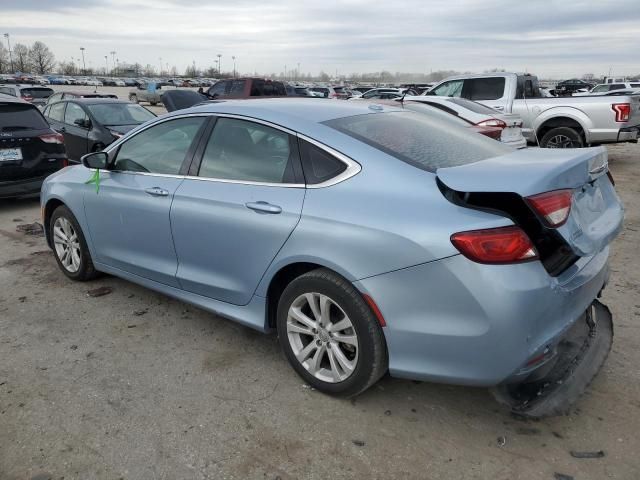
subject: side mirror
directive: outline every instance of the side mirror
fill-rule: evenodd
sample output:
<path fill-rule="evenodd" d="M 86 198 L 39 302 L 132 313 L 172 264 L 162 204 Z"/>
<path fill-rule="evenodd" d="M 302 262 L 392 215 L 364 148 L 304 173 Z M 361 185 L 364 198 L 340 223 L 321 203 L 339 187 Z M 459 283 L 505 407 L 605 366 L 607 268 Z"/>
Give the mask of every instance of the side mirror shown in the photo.
<path fill-rule="evenodd" d="M 84 166 L 88 168 L 97 169 L 106 169 L 108 162 L 108 157 L 107 153 L 103 152 L 94 152 L 85 155 L 81 157 L 81 161 Z"/>
<path fill-rule="evenodd" d="M 82 128 L 89 129 L 90 127 L 90 121 L 87 119 L 75 119 L 74 122 L 74 124 Z"/>

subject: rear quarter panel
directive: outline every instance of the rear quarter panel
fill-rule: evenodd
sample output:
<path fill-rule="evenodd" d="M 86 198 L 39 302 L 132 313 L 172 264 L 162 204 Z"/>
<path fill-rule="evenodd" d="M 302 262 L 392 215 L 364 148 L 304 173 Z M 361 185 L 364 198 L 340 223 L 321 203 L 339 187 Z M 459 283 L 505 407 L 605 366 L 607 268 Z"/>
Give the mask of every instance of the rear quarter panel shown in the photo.
<path fill-rule="evenodd" d="M 271 278 L 282 268 L 292 263 L 301 262 L 317 263 L 338 272 L 351 281 L 459 254 L 450 241 L 451 234 L 459 231 L 507 225 L 513 223 L 504 217 L 459 207 L 447 201 L 437 187 L 435 175 L 412 166 L 341 134 L 335 133 L 339 138 L 332 141 L 333 148 L 362 163 L 362 170 L 357 175 L 333 186 L 307 189 L 300 222 L 270 266 L 255 293 L 265 296 Z"/>

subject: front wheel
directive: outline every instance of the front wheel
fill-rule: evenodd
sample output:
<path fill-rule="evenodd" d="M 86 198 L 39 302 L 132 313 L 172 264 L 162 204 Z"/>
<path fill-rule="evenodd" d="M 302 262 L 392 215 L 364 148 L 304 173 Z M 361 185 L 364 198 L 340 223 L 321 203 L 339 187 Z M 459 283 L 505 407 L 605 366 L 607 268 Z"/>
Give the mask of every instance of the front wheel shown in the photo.
<path fill-rule="evenodd" d="M 540 141 L 540 148 L 580 148 L 584 147 L 584 142 L 579 132 L 572 128 L 568 127 L 557 127 L 550 130 L 544 135 Z"/>
<path fill-rule="evenodd" d="M 60 268 L 66 276 L 73 280 L 80 281 L 86 281 L 97 277 L 98 273 L 94 267 L 89 250 L 87 246 L 85 238 L 75 217 L 69 209 L 65 206 L 61 204 L 53 213 L 50 222 L 50 229 L 49 233 L 53 246 L 54 254 L 57 262 Z"/>
<path fill-rule="evenodd" d="M 345 279 L 327 269 L 318 269 L 307 273 L 292 281 L 285 289 L 279 301 L 277 316 L 277 329 L 280 343 L 289 362 L 299 375 L 311 386 L 325 393 L 343 396 L 354 396 L 364 391 L 376 382 L 387 370 L 387 352 L 382 330 L 375 316 L 358 291 Z"/>

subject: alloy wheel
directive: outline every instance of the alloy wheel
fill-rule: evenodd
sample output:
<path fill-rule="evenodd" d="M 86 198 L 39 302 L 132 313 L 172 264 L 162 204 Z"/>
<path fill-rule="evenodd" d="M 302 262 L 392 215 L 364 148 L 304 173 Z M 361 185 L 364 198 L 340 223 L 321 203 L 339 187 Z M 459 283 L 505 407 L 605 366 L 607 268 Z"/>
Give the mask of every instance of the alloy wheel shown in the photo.
<path fill-rule="evenodd" d="M 563 135 L 556 135 L 549 139 L 547 143 L 547 148 L 575 148 L 574 141 L 567 136 Z"/>
<path fill-rule="evenodd" d="M 289 343 L 295 356 L 302 366 L 312 375 L 319 380 L 330 383 L 342 382 L 352 375 L 357 365 L 358 359 L 358 337 L 351 321 L 348 316 L 340 306 L 328 296 L 319 293 L 311 292 L 298 296 L 289 307 L 286 324 L 287 335 Z"/>
<path fill-rule="evenodd" d="M 53 240 L 56 254 L 62 265 L 68 272 L 75 273 L 80 269 L 81 257 L 81 247 L 78 235 L 70 221 L 64 217 L 60 217 L 55 220 L 53 231 Z"/>

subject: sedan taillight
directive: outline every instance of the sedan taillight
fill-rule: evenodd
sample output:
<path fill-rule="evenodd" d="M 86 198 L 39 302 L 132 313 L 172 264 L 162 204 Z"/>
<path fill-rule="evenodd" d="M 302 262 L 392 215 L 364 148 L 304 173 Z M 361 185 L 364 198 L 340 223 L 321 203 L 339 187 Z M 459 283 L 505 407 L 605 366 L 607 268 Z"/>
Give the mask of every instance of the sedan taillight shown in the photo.
<path fill-rule="evenodd" d="M 503 129 L 507 127 L 507 125 L 504 121 L 497 119 L 489 119 L 477 123 L 476 125 L 480 126 L 497 127 Z"/>
<path fill-rule="evenodd" d="M 524 200 L 543 218 L 547 226 L 554 228 L 562 226 L 568 218 L 571 207 L 573 192 L 570 188 L 543 193 L 528 197 Z"/>
<path fill-rule="evenodd" d="M 490 264 L 514 264 L 537 259 L 538 255 L 534 246 L 525 232 L 518 225 L 488 229 L 460 232 L 451 236 L 451 242 L 464 256 L 477 263 Z"/>
<path fill-rule="evenodd" d="M 48 134 L 44 134 L 39 136 L 38 138 L 44 142 L 46 143 L 53 144 L 64 144 L 64 138 L 62 134 L 58 133 L 50 133 Z"/>

